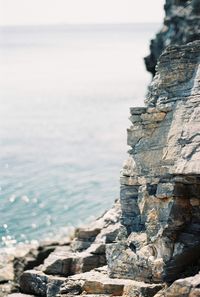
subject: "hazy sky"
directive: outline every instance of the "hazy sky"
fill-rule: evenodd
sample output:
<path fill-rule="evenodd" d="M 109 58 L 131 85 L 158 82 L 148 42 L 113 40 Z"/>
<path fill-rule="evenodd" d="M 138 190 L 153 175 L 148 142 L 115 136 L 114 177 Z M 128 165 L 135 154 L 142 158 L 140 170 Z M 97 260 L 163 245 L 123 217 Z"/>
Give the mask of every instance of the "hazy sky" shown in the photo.
<path fill-rule="evenodd" d="M 161 22 L 163 17 L 163 10 L 164 0 L 0 0 L 0 25 L 27 24 L 41 24 L 64 23 L 113 23 L 136 22 Z"/>

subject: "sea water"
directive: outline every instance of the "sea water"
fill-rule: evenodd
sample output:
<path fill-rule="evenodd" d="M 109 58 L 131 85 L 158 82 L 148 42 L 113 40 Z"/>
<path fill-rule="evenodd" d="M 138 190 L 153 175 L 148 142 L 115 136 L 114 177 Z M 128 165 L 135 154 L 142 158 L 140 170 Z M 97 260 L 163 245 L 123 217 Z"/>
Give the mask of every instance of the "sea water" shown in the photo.
<path fill-rule="evenodd" d="M 126 129 L 130 124 L 128 120 L 129 107 L 142 105 L 151 76 L 146 72 L 142 57 L 148 54 L 149 41 L 159 28 L 159 24 L 128 24 L 124 25 L 65 25 L 25 27 L 0 27 L 0 246 L 41 239 L 60 232 L 63 227 L 76 226 L 90 221 L 111 206 L 114 200 L 119 197 L 119 174 L 123 161 L 127 156 Z"/>

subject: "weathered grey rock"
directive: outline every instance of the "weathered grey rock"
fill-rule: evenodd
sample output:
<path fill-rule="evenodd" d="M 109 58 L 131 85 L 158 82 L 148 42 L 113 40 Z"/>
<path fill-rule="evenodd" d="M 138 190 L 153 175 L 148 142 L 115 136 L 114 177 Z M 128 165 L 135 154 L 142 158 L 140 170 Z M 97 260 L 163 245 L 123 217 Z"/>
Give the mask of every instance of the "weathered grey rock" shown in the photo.
<path fill-rule="evenodd" d="M 0 283 L 2 282 L 4 283 L 9 281 L 13 281 L 18 282 L 20 276 L 24 270 L 31 269 L 43 263 L 44 259 L 53 251 L 54 251 L 56 247 L 60 243 L 50 241 L 46 242 L 46 241 L 40 244 L 36 243 L 28 244 L 22 244 L 15 247 L 1 249 L 0 256 Z"/>
<path fill-rule="evenodd" d="M 146 108 L 131 109 L 131 116 L 140 116 L 140 121 L 135 121 L 128 131 L 128 143 L 131 147 L 129 158 L 124 164 L 121 174 L 121 192 L 120 197 L 122 214 L 121 222 L 125 229 L 123 236 L 106 247 L 107 259 L 110 277 L 121 278 L 127 278 L 149 282 L 173 281 L 191 266 L 198 262 L 200 255 L 200 180 L 200 139 L 199 135 L 200 123 L 199 111 L 200 107 L 200 41 L 195 41 L 182 46 L 175 46 L 167 48 L 160 58 L 157 67 L 158 71 L 150 86 L 146 102 Z"/>
<path fill-rule="evenodd" d="M 166 0 L 165 9 L 166 16 L 165 17 L 163 26 L 160 32 L 157 34 L 155 39 L 151 40 L 150 49 L 150 55 L 145 58 L 146 67 L 148 71 L 155 75 L 157 62 L 160 56 L 166 47 L 172 45 L 181 45 L 186 44 L 195 40 L 199 39 L 200 33 L 200 7 L 199 0 L 194 0 L 190 1 L 184 0 Z"/>
<path fill-rule="evenodd" d="M 121 187 L 120 202 L 90 225 L 76 229 L 75 237 L 72 243 L 55 249 L 55 245 L 47 247 L 43 245 L 41 251 L 37 248 L 15 258 L 13 270 L 13 258 L 6 260 L 7 269 L 0 265 L 0 283 L 20 278 L 20 290 L 26 294 L 51 297 L 56 296 L 93 296 L 166 297 L 194 297 L 200 296 L 200 287 L 199 274 L 195 275 L 200 269 L 200 113 L 200 6 L 199 1 L 193 0 L 184 8 L 187 3 L 183 0 L 166 0 L 166 16 L 163 30 L 151 44 L 151 55 L 146 59 L 147 67 L 155 76 L 149 87 L 145 107 L 130 108 L 130 120 L 132 124 L 128 131 L 129 158 L 124 164 L 121 174 Z M 2 288 L 8 294 L 12 289 L 9 283 L 0 285 L 0 297 Z M 34 270 L 22 271 L 40 265 L 45 258 L 44 264 Z M 168 289 L 164 286 L 176 280 Z M 154 67 L 157 62 L 157 74 Z M 188 274 L 196 276 L 187 278 Z"/>
<path fill-rule="evenodd" d="M 16 273 L 17 273 L 24 270 L 25 262 L 29 264 L 29 260 L 33 260 L 33 253 L 38 250 L 38 245 L 39 244 L 36 243 L 32 244 L 24 244 L 14 247 L 6 248 L 2 248 L 0 252 L 0 283 L 4 283 L 10 281 L 14 281 L 17 277 L 16 278 Z M 20 263 L 22 260 L 21 266 L 19 263 L 19 271 L 15 271 L 15 263 L 17 262 L 17 258 L 18 259 Z M 31 257 L 29 256 L 32 255 Z"/>
<path fill-rule="evenodd" d="M 43 242 L 45 243 L 39 245 L 38 247 L 34 247 L 30 248 L 26 254 L 22 256 L 15 256 L 14 261 L 13 259 L 14 274 L 14 278 L 15 282 L 18 282 L 21 275 L 25 270 L 29 270 L 40 265 L 44 262 L 44 259 L 48 257 L 50 253 L 51 253 L 55 250 L 56 246 L 59 243 L 49 242 L 47 243 Z"/>
<path fill-rule="evenodd" d="M 183 279 L 176 280 L 168 289 L 164 292 L 163 297 L 199 297 L 200 295 L 200 274 L 197 274 L 197 275 Z"/>
<path fill-rule="evenodd" d="M 51 253 L 47 259 L 45 259 L 44 263 L 42 266 L 42 271 L 48 274 L 57 275 L 63 275 L 67 276 L 71 274 L 71 268 L 73 257 L 75 257 L 75 254 L 70 251 L 69 247 L 57 247 L 55 251 Z"/>
<path fill-rule="evenodd" d="M 77 228 L 75 232 L 75 237 L 73 241 L 72 242 L 71 247 L 73 251 L 79 251 L 79 252 L 87 249 L 93 242 L 100 243 L 104 243 L 111 242 L 115 240 L 117 234 L 118 228 L 116 225 L 119 221 L 121 213 L 121 209 L 120 206 L 119 201 L 116 201 L 113 207 L 109 210 L 102 216 L 97 219 L 97 220 L 93 222 L 88 226 Z"/>
<path fill-rule="evenodd" d="M 66 294 L 77 295 L 82 295 L 84 282 L 83 280 L 79 280 L 69 279 L 61 286 L 60 291 L 60 293 L 62 296 Z"/>
<path fill-rule="evenodd" d="M 132 296 L 151 297 L 162 288 L 162 285 L 146 284 L 142 282 L 138 282 L 125 279 L 115 279 L 109 278 L 106 271 L 106 267 L 100 270 L 95 270 L 85 273 L 76 275 L 68 278 L 65 283 L 61 290 L 61 297 L 65 294 L 74 294 L 75 292 L 80 295 L 84 292 L 88 294 L 103 295 L 109 294 L 113 296 Z"/>
<path fill-rule="evenodd" d="M 60 286 L 64 279 L 59 276 L 67 276 L 91 270 L 94 268 L 102 266 L 106 264 L 105 248 L 106 244 L 114 241 L 118 233 L 119 228 L 120 208 L 119 202 L 115 202 L 115 206 L 98 219 L 92 224 L 92 228 L 88 227 L 79 228 L 76 232 L 77 236 L 77 240 L 87 240 L 90 242 L 88 248 L 79 252 L 73 249 L 75 246 L 68 241 L 60 245 L 61 242 L 45 242 L 39 245 L 38 244 L 32 245 L 32 244 L 14 248 L 11 250 L 1 254 L 0 271 L 1 282 L 15 281 L 20 283 L 20 290 L 26 294 L 33 294 L 39 296 L 55 296 L 58 292 Z M 1 290 L 2 294 L 11 292 L 14 290 L 19 290 L 18 284 L 11 283 L 13 284 L 1 284 Z M 30 270 L 36 268 L 35 270 Z"/>
<path fill-rule="evenodd" d="M 28 244 L 21 244 L 14 247 L 6 248 L 1 249 L 0 258 L 0 297 L 6 296 L 10 293 L 19 292 L 19 281 L 20 277 L 24 271 L 24 270 L 31 269 L 43 263 L 44 259 L 53 251 L 54 251 L 57 245 L 69 245 L 69 238 L 65 238 L 59 241 L 52 240 L 46 240 L 40 243 L 40 244 L 36 242 Z"/>
<path fill-rule="evenodd" d="M 121 211 L 120 208 L 119 202 L 116 202 L 113 208 L 111 209 L 93 223 L 90 225 L 93 227 L 86 227 L 78 228 L 75 233 L 77 237 L 75 239 L 70 246 L 60 246 L 55 249 L 45 260 L 43 265 L 41 265 L 40 270 L 49 275 L 56 275 L 65 276 L 65 277 L 79 273 L 86 272 L 98 267 L 104 266 L 106 263 L 105 248 L 106 244 L 114 242 L 118 233 L 119 227 L 120 226 L 119 221 Z M 86 242 L 85 239 L 89 243 L 89 247 L 87 249 L 83 249 L 83 244 L 80 244 L 77 249 L 75 247 L 77 242 L 81 242 L 85 244 Z"/>
<path fill-rule="evenodd" d="M 39 296 L 51 297 L 55 297 L 59 291 L 61 286 L 64 282 L 66 278 L 55 276 L 46 275 L 40 271 L 34 270 L 27 270 L 21 275 L 20 280 L 20 289 L 23 293 L 28 294 Z"/>
<path fill-rule="evenodd" d="M 88 250 L 78 253 L 71 252 L 68 247 L 59 247 L 52 253 L 50 255 L 45 261 L 42 269 L 45 273 L 53 275 L 58 275 L 67 276 L 72 275 L 78 273 L 89 271 L 97 267 L 103 266 L 106 264 L 105 251 L 105 247 L 102 247 L 102 245 L 98 245 L 98 247 L 95 243 L 93 247 L 92 245 Z"/>
<path fill-rule="evenodd" d="M 162 287 L 162 285 L 154 284 L 137 283 L 133 283 L 135 284 L 127 285 L 124 287 L 123 296 L 132 297 L 137 297 L 135 296 L 144 297 L 151 297 L 155 296 L 155 295 Z"/>

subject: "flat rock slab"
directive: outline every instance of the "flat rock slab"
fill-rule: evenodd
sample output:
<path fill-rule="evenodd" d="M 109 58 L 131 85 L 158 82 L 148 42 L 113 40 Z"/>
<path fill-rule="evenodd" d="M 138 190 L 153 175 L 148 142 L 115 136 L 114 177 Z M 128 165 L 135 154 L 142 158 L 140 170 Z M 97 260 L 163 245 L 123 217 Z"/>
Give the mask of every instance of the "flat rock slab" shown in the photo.
<path fill-rule="evenodd" d="M 71 266 L 72 262 L 72 259 L 76 257 L 75 253 L 70 252 L 69 247 L 62 246 L 64 247 L 59 247 L 52 253 L 49 256 L 44 262 L 44 264 L 42 268 L 43 272 L 48 274 L 55 275 L 63 275 L 67 276 L 70 275 Z"/>
<path fill-rule="evenodd" d="M 54 252 L 50 254 L 48 258 L 46 259 L 42 268 L 42 271 L 47 274 L 54 275 L 68 276 L 71 275 L 78 273 L 89 271 L 97 267 L 105 265 L 106 261 L 105 254 L 105 247 L 103 251 L 104 254 L 94 254 L 99 251 L 98 250 L 98 246 L 95 245 L 96 249 L 92 250 L 91 248 L 91 252 L 84 251 L 79 253 L 80 252 L 71 252 L 68 247 L 58 247 Z"/>
<path fill-rule="evenodd" d="M 155 296 L 156 293 L 162 289 L 163 285 L 159 284 L 149 284 L 141 282 L 136 282 L 135 280 L 135 283 L 125 286 L 124 289 L 123 296 L 130 297 L 134 297 L 138 296 L 145 297 L 151 297 Z"/>
<path fill-rule="evenodd" d="M 79 281 L 82 287 L 82 292 L 86 292 L 88 294 L 104 294 L 102 295 L 110 294 L 113 296 L 129 296 L 136 297 L 134 296 L 149 297 L 154 296 L 161 288 L 162 290 L 162 285 L 158 284 L 147 284 L 143 282 L 139 282 L 131 280 L 125 279 L 115 279 L 109 278 L 105 271 L 98 271 L 94 270 L 89 272 L 78 274 L 68 278 L 65 283 L 65 288 L 69 287 L 73 292 L 73 281 L 75 287 Z M 70 293 L 70 289 L 68 292 Z"/>

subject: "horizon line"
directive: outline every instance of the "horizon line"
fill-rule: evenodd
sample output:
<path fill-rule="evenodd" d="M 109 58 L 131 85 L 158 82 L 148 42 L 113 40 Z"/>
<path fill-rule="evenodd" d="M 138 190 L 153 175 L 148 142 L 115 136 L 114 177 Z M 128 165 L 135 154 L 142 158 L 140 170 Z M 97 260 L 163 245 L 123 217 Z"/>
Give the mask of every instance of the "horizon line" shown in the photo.
<path fill-rule="evenodd" d="M 0 24 L 0 27 L 37 27 L 41 26 L 45 27 L 50 26 L 84 26 L 93 25 L 91 26 L 97 25 L 95 26 L 103 25 L 101 26 L 116 25 L 134 25 L 151 24 L 162 25 L 162 23 L 158 22 L 153 22 L 147 21 L 149 22 L 117 22 L 109 23 L 111 22 L 105 23 L 97 22 L 91 22 L 85 23 L 87 22 L 79 23 L 72 22 L 70 23 L 51 23 L 29 24 Z"/>

